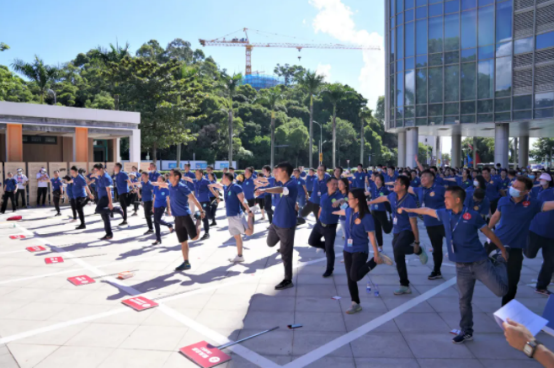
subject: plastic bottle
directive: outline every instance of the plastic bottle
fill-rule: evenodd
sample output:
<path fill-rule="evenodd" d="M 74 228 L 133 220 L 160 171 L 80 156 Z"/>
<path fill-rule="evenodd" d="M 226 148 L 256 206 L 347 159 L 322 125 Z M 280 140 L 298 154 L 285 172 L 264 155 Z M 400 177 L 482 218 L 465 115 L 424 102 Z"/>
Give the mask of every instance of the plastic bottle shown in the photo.
<path fill-rule="evenodd" d="M 374 286 L 374 295 L 375 297 L 379 297 L 380 296 L 379 291 L 378 285 L 376 283 Z"/>
<path fill-rule="evenodd" d="M 366 291 L 369 295 L 371 292 L 371 284 L 372 283 L 368 282 L 366 287 Z"/>

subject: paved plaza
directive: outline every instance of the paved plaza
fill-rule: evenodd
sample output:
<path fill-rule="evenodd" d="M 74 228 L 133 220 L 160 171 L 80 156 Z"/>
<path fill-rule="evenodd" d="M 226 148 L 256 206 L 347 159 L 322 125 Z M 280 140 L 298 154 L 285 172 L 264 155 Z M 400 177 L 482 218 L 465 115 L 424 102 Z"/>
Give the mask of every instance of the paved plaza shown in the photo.
<path fill-rule="evenodd" d="M 81 367 L 195 367 L 193 363 L 178 352 L 179 348 L 204 340 L 217 346 L 279 325 L 279 329 L 226 350 L 233 359 L 220 367 L 368 367 L 375 368 L 456 367 L 519 368 L 540 366 L 508 345 L 492 314 L 500 305 L 500 300 L 479 283 L 475 290 L 473 304 L 475 327 L 474 341 L 461 345 L 452 345 L 450 330 L 458 328 L 459 316 L 454 264 L 446 261 L 442 269 L 445 280 L 427 281 L 433 262 L 423 265 L 413 256 L 409 256 L 408 270 L 413 294 L 394 297 L 393 290 L 399 286 L 395 267 L 382 265 L 370 273 L 373 291 L 366 293 L 367 278 L 359 282 L 363 311 L 355 315 L 346 315 L 350 301 L 342 258 L 342 235 L 337 236 L 336 247 L 337 257 L 334 276 L 326 279 L 321 276 L 325 269 L 324 254 L 306 245 L 314 218 L 296 232 L 294 288 L 278 292 L 273 289 L 284 277 L 279 253 L 266 245 L 267 221 L 256 223 L 256 234 L 244 242 L 246 263 L 234 265 L 227 261 L 236 254 L 235 242 L 229 235 L 223 209 L 219 206 L 217 227 L 211 230 L 211 240 L 191 244 L 191 271 L 173 272 L 183 260 L 175 234 L 165 234 L 162 245 L 151 246 L 154 236 L 143 236 L 146 228 L 143 216 L 129 217 L 129 227 L 115 228 L 114 241 L 98 241 L 104 234 L 100 216 L 94 215 L 92 206 L 86 207 L 87 230 L 75 231 L 76 223 L 68 223 L 71 210 L 65 207 L 62 217 L 55 217 L 52 208 L 19 210 L 24 219 L 18 223 L 6 222 L 7 215 L 0 216 L 0 367 L 76 368 Z M 541 315 L 547 300 L 527 285 L 536 279 L 542 258 L 525 260 L 517 300 Z M 161 297 L 158 308 L 137 312 L 122 304 L 122 300 L 140 293 L 151 299 Z M 83 275 L 93 277 L 116 273 L 135 269 L 135 277 L 122 281 L 110 276 L 97 278 L 95 283 L 77 287 L 67 281 L 68 277 Z M 554 339 L 542 332 L 536 338 L 554 350 Z M 62 255 L 66 262 L 46 265 L 44 258 Z M 420 235 L 426 250 L 431 246 L 420 220 Z M 384 252 L 392 257 L 391 236 L 386 235 Z M 45 246 L 48 250 L 31 253 L 24 248 L 37 245 Z M 27 235 L 25 240 L 10 240 L 9 235 Z M 286 327 L 291 324 L 303 324 L 302 328 L 291 330 Z M 116 214 L 113 226 L 122 221 Z M 380 296 L 372 293 L 377 286 Z"/>

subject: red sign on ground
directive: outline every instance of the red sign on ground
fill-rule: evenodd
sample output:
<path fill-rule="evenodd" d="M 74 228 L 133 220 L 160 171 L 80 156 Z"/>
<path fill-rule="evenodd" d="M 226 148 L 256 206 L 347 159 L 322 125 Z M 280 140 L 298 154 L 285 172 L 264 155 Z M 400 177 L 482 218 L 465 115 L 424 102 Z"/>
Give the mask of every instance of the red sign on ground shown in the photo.
<path fill-rule="evenodd" d="M 13 240 L 18 239 L 24 239 L 27 237 L 24 235 L 10 235 L 9 238 Z"/>
<path fill-rule="evenodd" d="M 201 342 L 181 348 L 179 351 L 188 358 L 201 367 L 205 368 L 214 367 L 221 364 L 231 360 L 231 357 L 212 345 L 205 341 L 201 341 Z"/>
<path fill-rule="evenodd" d="M 135 297 L 127 299 L 122 301 L 123 304 L 128 306 L 136 310 L 137 311 L 141 311 L 152 308 L 158 306 L 158 303 L 145 297 L 139 296 L 140 297 Z"/>
<path fill-rule="evenodd" d="M 86 275 L 79 275 L 81 276 L 77 276 L 68 278 L 68 281 L 75 285 L 76 286 L 85 285 L 95 283 L 95 280 L 90 277 Z"/>
<path fill-rule="evenodd" d="M 46 264 L 52 264 L 63 263 L 64 261 L 63 257 L 49 257 L 51 258 L 46 258 L 45 261 Z"/>
<path fill-rule="evenodd" d="M 31 247 L 27 247 L 26 250 L 30 251 L 28 252 L 33 252 L 42 251 L 46 250 L 46 248 L 42 246 L 29 246 Z"/>

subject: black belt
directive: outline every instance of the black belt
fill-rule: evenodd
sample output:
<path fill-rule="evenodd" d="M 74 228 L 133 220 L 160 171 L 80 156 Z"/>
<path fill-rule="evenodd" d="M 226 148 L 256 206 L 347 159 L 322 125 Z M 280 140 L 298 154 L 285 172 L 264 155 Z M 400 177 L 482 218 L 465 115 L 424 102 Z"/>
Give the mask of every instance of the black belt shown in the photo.
<path fill-rule="evenodd" d="M 330 227 L 334 227 L 332 226 L 336 227 L 338 225 L 337 223 L 333 224 L 326 224 L 320 221 L 321 226 L 325 228 Z"/>

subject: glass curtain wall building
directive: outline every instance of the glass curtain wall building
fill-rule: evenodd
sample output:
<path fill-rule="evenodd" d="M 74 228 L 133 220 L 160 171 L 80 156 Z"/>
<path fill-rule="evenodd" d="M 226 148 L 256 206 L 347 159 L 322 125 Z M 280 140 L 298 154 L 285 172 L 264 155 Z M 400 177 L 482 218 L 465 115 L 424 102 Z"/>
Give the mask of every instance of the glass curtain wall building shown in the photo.
<path fill-rule="evenodd" d="M 386 126 L 389 131 L 409 134 L 406 138 L 399 136 L 399 142 L 405 142 L 407 165 L 412 164 L 413 135 L 421 134 L 453 136 L 453 150 L 458 148 L 458 136 L 495 136 L 499 139 L 511 136 L 554 136 L 554 0 L 386 0 L 386 107 Z M 498 160 L 507 159 L 507 141 L 506 148 L 498 147 Z M 459 161 L 459 156 L 453 151 L 453 162 Z"/>

